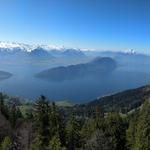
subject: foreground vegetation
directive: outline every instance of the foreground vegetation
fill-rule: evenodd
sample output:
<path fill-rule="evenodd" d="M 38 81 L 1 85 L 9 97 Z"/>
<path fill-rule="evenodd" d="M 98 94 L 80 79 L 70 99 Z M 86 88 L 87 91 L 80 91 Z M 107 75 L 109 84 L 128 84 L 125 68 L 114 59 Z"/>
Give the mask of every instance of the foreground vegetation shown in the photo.
<path fill-rule="evenodd" d="M 129 111 L 126 111 L 124 114 L 116 111 L 112 111 L 106 112 L 98 105 L 98 107 L 93 107 L 89 114 L 83 112 L 81 113 L 75 112 L 79 109 L 74 109 L 75 106 L 66 107 L 58 106 L 53 102 L 51 102 L 45 98 L 47 97 L 42 96 L 32 103 L 22 102 L 17 98 L 12 98 L 0 93 L 0 136 L 1 150 L 149 150 L 150 144 L 150 100 L 146 97 L 147 99 L 140 106 L 136 107 Z M 133 98 L 132 102 L 135 100 Z M 70 111 L 71 109 L 75 111 Z"/>

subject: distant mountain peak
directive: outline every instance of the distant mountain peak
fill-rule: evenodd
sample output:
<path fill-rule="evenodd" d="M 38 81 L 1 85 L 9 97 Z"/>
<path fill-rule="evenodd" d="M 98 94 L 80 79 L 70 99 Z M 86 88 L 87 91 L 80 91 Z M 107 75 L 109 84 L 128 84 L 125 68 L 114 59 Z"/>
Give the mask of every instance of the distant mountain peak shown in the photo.
<path fill-rule="evenodd" d="M 31 51 L 30 54 L 31 56 L 44 57 L 51 57 L 52 59 L 53 55 L 52 57 L 48 52 L 48 51 L 43 48 L 39 46 L 39 47 L 36 48 Z"/>
<path fill-rule="evenodd" d="M 13 51 L 15 49 L 19 49 L 25 51 L 31 52 L 33 50 L 41 48 L 47 51 L 56 50 L 64 52 L 74 52 L 72 51 L 76 52 L 75 51 L 79 52 L 82 50 L 75 48 L 70 48 L 63 46 L 52 45 L 48 44 L 49 45 L 44 44 L 46 45 L 42 44 L 27 44 L 16 42 L 6 42 L 0 41 L 0 47 L 1 49 L 6 50 Z"/>
<path fill-rule="evenodd" d="M 131 55 L 137 54 L 135 50 L 133 49 L 131 49 L 127 51 L 126 50 L 126 54 L 133 54 Z"/>
<path fill-rule="evenodd" d="M 79 49 L 69 48 L 71 49 L 64 49 L 63 53 L 61 54 L 67 57 L 85 57 L 85 56 L 84 52 Z"/>
<path fill-rule="evenodd" d="M 19 49 L 23 51 L 31 51 L 32 47 L 31 45 L 21 43 L 15 42 L 4 42 L 0 41 L 0 48 L 8 51 L 13 51 L 15 49 Z"/>

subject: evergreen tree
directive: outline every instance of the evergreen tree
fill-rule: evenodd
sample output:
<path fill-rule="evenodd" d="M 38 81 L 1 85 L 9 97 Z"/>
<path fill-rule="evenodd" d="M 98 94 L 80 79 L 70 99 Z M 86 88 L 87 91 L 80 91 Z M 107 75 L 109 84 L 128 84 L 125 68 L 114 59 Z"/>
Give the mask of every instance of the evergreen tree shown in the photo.
<path fill-rule="evenodd" d="M 74 150 L 79 147 L 80 147 L 80 135 L 81 137 L 80 132 L 80 125 L 78 121 L 77 120 L 74 115 L 72 115 L 69 120 L 66 127 L 67 135 L 67 141 L 68 149 L 70 150 Z"/>
<path fill-rule="evenodd" d="M 133 146 L 133 150 L 149 150 L 150 148 L 150 101 L 146 101 L 142 107 L 138 118 L 135 132 L 135 141 Z"/>
<path fill-rule="evenodd" d="M 94 132 L 93 131 L 92 137 L 91 135 L 90 139 L 87 140 L 85 146 L 82 148 L 85 150 L 112 150 L 113 148 L 113 146 L 111 142 L 112 142 L 111 139 L 111 137 L 107 137 L 103 131 L 98 129 Z"/>
<path fill-rule="evenodd" d="M 86 120 L 85 121 L 81 131 L 81 136 L 82 146 L 84 146 L 87 142 L 87 141 L 91 139 L 91 137 L 96 130 L 95 125 L 96 124 L 94 119 L 92 118 L 90 118 Z"/>
<path fill-rule="evenodd" d="M 66 129 L 65 131 L 66 123 L 66 119 L 64 113 L 61 111 L 59 111 L 58 120 L 58 130 L 59 138 L 61 142 L 62 147 L 63 146 L 66 146 Z"/>
<path fill-rule="evenodd" d="M 10 106 L 9 111 L 9 118 L 11 126 L 14 128 L 16 127 L 17 121 L 18 119 L 23 117 L 23 116 L 19 108 L 15 106 L 17 105 L 14 104 Z"/>
<path fill-rule="evenodd" d="M 4 109 L 4 98 L 2 93 L 0 91 L 0 112 L 3 113 Z"/>
<path fill-rule="evenodd" d="M 100 113 L 100 110 L 97 106 L 94 113 L 94 123 L 95 129 L 103 130 L 104 128 L 104 115 L 101 111 Z"/>
<path fill-rule="evenodd" d="M 57 107 L 54 102 L 52 104 L 50 116 L 50 120 L 51 130 L 53 136 L 56 135 L 58 136 L 59 132 L 58 130 L 59 128 L 59 116 L 58 112 Z"/>
<path fill-rule="evenodd" d="M 51 131 L 53 136 L 58 136 L 62 145 L 65 146 L 66 144 L 65 136 L 66 138 L 65 131 L 65 120 L 63 112 L 60 112 L 54 102 L 52 104 L 50 116 L 50 121 Z"/>
<path fill-rule="evenodd" d="M 12 127 L 15 128 L 17 120 L 17 109 L 14 103 L 10 109 L 10 110 L 9 114 L 10 112 L 9 119 Z"/>
<path fill-rule="evenodd" d="M 133 146 L 135 141 L 135 137 L 136 129 L 137 121 L 139 113 L 139 110 L 137 110 L 128 116 L 129 120 L 129 126 L 126 132 L 126 142 L 127 140 L 126 144 L 126 148 L 129 149 L 133 149 Z"/>
<path fill-rule="evenodd" d="M 42 148 L 40 149 L 38 150 L 44 150 L 48 144 L 50 137 L 52 137 L 52 135 L 50 131 L 51 130 L 49 121 L 50 115 L 50 109 L 49 102 L 47 101 L 45 96 L 41 96 L 36 102 L 34 107 L 34 111 L 35 117 L 34 115 L 35 121 L 35 126 L 37 134 L 37 137 L 35 141 L 39 148 Z"/>
<path fill-rule="evenodd" d="M 1 145 L 1 150 L 11 150 L 12 148 L 12 142 L 10 138 L 11 137 L 6 136 L 8 137 L 5 137 Z"/>
<path fill-rule="evenodd" d="M 0 111 L 8 120 L 9 115 L 8 112 L 8 108 L 6 104 L 5 103 L 5 95 L 4 97 L 3 93 L 0 92 Z"/>
<path fill-rule="evenodd" d="M 46 144 L 42 141 L 46 140 L 44 139 L 45 137 L 40 135 L 39 133 L 36 138 L 35 138 L 33 143 L 31 144 L 30 149 L 31 150 L 46 150 L 47 146 L 47 142 Z"/>
<path fill-rule="evenodd" d="M 54 136 L 49 143 L 48 149 L 46 150 L 66 150 L 66 148 L 65 147 L 61 147 L 61 143 L 59 138 L 56 136 Z"/>
<path fill-rule="evenodd" d="M 114 150 L 124 150 L 125 148 L 126 131 L 126 125 L 121 117 L 118 113 L 109 113 L 106 118 L 105 124 L 106 126 L 105 133 L 106 137 L 111 137 L 112 141 L 113 148 L 111 149 Z"/>

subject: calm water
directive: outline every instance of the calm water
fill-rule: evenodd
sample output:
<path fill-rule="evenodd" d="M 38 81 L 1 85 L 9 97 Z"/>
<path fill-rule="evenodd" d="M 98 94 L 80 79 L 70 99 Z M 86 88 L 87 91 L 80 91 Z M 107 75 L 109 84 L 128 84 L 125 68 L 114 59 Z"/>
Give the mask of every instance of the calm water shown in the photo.
<path fill-rule="evenodd" d="M 149 74 L 132 71 L 128 72 L 122 69 L 118 69 L 112 74 L 107 77 L 87 77 L 85 78 L 66 81 L 56 82 L 58 81 L 47 81 L 40 79 L 36 78 L 35 79 L 33 75 L 38 72 L 50 67 L 46 66 L 42 67 L 44 66 L 20 65 L 16 65 L 15 67 L 11 65 L 3 66 L 1 66 L 1 70 L 8 71 L 14 74 L 11 78 L 1 81 L 0 82 L 0 90 L 6 93 L 16 96 L 35 99 L 42 94 L 48 97 L 49 99 L 57 101 L 60 100 L 67 100 L 79 103 L 89 101 L 94 99 L 99 96 L 103 96 L 106 95 L 127 89 L 132 88 L 133 88 L 144 85 L 150 83 L 150 78 Z"/>

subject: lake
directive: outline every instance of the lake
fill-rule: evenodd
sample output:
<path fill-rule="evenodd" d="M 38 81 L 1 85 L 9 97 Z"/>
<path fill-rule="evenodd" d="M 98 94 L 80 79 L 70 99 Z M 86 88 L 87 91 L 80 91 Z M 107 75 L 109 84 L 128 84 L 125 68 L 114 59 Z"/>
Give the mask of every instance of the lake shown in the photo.
<path fill-rule="evenodd" d="M 4 70 L 4 71 L 8 71 L 12 73 L 14 75 L 10 78 L 5 80 L 0 81 L 0 89 L 1 91 L 9 94 L 15 96 L 19 96 L 25 98 L 33 99 L 34 100 L 42 94 L 46 96 L 51 100 L 59 101 L 62 100 L 67 100 L 72 101 L 78 103 L 86 102 L 94 99 L 97 97 L 106 95 L 127 89 L 132 88 L 133 88 L 144 85 L 150 83 L 150 78 L 149 74 L 131 71 L 127 72 L 127 70 L 123 70 L 122 68 L 117 70 L 108 76 L 106 77 L 96 77 L 98 78 L 92 77 L 78 78 L 73 80 L 59 81 L 47 81 L 37 78 L 34 77 L 34 74 L 38 72 L 47 68 L 48 68 L 48 66 L 40 67 L 41 66 L 23 65 L 6 65 L 0 68 Z"/>

